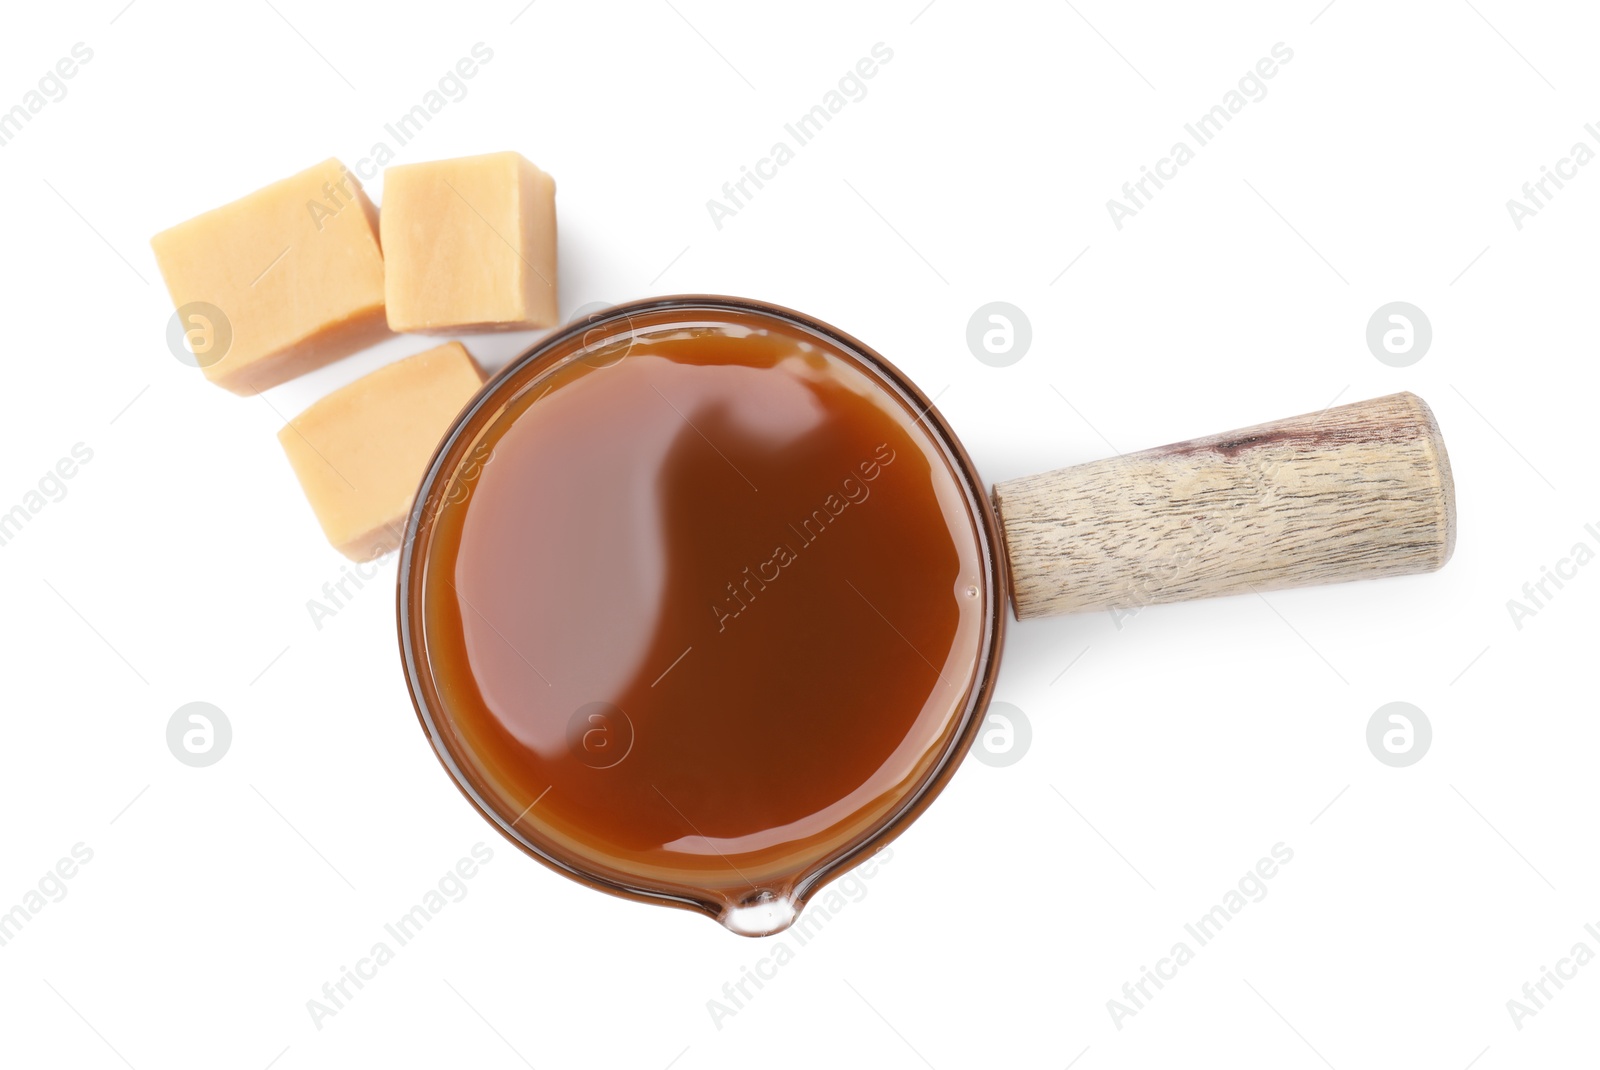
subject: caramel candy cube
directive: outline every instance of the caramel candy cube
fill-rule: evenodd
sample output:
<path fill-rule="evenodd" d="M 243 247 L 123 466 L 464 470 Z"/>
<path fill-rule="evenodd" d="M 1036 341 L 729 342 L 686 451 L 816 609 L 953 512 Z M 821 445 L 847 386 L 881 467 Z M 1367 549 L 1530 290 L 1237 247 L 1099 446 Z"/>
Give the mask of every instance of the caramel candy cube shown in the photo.
<path fill-rule="evenodd" d="M 329 160 L 155 235 L 150 242 L 185 331 L 193 327 L 209 349 L 196 345 L 195 357 L 209 380 L 239 394 L 257 393 L 350 354 L 388 335 L 384 309 L 384 265 L 378 242 L 377 213 L 354 176 L 336 159 Z"/>
<path fill-rule="evenodd" d="M 396 332 L 453 333 L 550 327 L 557 323 L 557 248 L 554 180 L 516 152 L 499 153 L 390 167 L 385 171 L 381 235 L 387 268 L 385 292 L 389 327 Z"/>
<path fill-rule="evenodd" d="M 454 419 L 483 384 L 482 371 L 459 342 L 451 342 L 390 364 L 324 397 L 283 427 L 278 437 L 330 543 L 354 561 L 367 561 L 398 548 L 415 494 L 436 449 Z"/>

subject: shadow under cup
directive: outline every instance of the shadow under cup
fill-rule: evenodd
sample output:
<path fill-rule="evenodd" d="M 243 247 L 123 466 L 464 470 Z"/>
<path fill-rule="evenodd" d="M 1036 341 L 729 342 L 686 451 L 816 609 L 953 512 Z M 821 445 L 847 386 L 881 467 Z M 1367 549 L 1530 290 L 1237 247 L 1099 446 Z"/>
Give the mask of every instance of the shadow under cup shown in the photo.
<path fill-rule="evenodd" d="M 743 935 L 784 930 L 816 890 L 902 831 L 942 790 L 979 731 L 998 667 L 1006 600 L 1005 560 L 989 499 L 964 450 L 925 396 L 879 355 L 835 329 L 774 305 L 719 297 L 672 297 L 616 307 L 556 332 L 498 374 L 456 420 L 423 479 L 400 556 L 400 646 L 416 711 L 438 757 L 467 798 L 511 841 L 554 869 L 611 894 L 702 911 Z"/>

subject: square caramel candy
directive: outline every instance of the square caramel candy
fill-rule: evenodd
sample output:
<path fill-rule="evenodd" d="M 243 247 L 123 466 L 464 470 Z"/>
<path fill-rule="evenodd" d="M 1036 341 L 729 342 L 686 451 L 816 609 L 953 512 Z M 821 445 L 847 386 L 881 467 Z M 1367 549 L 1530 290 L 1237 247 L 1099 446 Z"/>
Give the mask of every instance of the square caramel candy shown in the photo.
<path fill-rule="evenodd" d="M 459 342 L 451 342 L 387 365 L 321 399 L 287 424 L 277 435 L 330 543 L 354 561 L 368 561 L 399 547 L 413 499 L 435 450 L 454 419 L 483 384 L 483 372 Z"/>
<path fill-rule="evenodd" d="M 150 243 L 197 360 L 208 379 L 240 395 L 260 392 L 352 353 L 388 335 L 384 309 L 384 266 L 377 235 L 377 213 L 356 179 L 337 159 L 329 160 L 155 235 Z"/>
<path fill-rule="evenodd" d="M 386 302 L 389 327 L 395 331 L 433 333 L 547 328 L 557 323 L 557 247 L 554 180 L 516 152 L 500 153 L 390 167 L 385 171 L 381 236 L 386 262 Z"/>

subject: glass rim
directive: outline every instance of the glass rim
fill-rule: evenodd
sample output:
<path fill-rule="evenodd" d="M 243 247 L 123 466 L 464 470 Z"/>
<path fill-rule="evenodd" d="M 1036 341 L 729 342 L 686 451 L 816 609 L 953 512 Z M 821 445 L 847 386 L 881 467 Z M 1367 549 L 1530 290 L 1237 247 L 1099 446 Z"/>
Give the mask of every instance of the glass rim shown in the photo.
<path fill-rule="evenodd" d="M 846 332 L 786 307 L 752 299 L 691 294 L 651 298 L 615 305 L 559 327 L 505 364 L 458 414 L 433 454 L 407 518 L 397 576 L 399 645 L 409 693 L 420 724 L 444 770 L 473 807 L 510 842 L 536 860 L 585 885 L 626 898 L 698 911 L 745 935 L 768 935 L 789 926 L 817 890 L 895 838 L 933 802 L 954 774 L 976 739 L 994 690 L 1004 639 L 1009 596 L 1008 563 L 993 501 L 964 447 L 928 397 L 890 361 Z M 522 816 L 505 815 L 465 767 L 439 726 L 452 720 L 432 683 L 427 656 L 421 582 L 431 540 L 425 530 L 440 507 L 439 497 L 462 460 L 462 451 L 522 389 L 559 364 L 582 353 L 586 334 L 647 314 L 699 311 L 761 316 L 815 335 L 860 364 L 911 408 L 945 458 L 967 502 L 982 565 L 986 599 L 983 632 L 963 710 L 935 762 L 898 805 L 849 842 L 820 857 L 801 874 L 787 895 L 788 917 L 774 928 L 746 929 L 731 923 L 732 908 L 724 899 L 628 882 L 533 840 L 516 827 Z"/>

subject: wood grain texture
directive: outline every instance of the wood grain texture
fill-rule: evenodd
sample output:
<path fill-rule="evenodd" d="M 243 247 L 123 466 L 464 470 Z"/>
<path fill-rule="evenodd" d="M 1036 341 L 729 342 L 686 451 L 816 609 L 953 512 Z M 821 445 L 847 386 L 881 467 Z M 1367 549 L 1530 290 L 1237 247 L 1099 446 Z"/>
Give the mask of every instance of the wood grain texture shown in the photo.
<path fill-rule="evenodd" d="M 1014 610 L 1018 619 L 1101 608 L 1132 609 L 1156 603 L 1435 570 L 1443 566 L 1454 549 L 1456 522 L 1453 483 L 1445 447 L 1431 409 L 1414 394 L 1402 393 L 1002 483 L 993 490 L 1009 556 Z"/>

